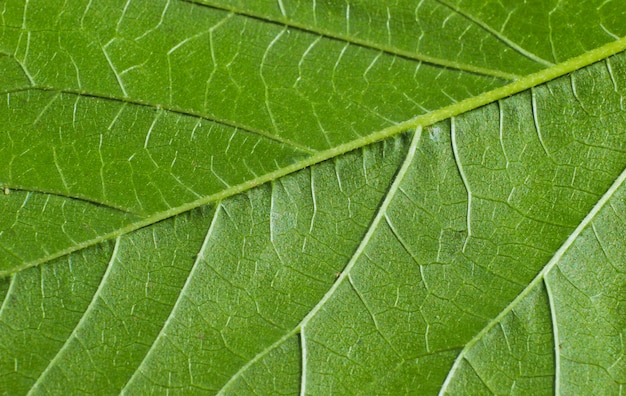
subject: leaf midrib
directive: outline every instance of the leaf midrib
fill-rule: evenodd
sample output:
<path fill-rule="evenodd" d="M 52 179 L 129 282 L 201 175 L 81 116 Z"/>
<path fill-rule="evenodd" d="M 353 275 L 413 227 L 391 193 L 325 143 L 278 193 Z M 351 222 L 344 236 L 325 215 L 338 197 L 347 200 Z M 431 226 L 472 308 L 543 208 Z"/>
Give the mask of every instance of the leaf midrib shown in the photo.
<path fill-rule="evenodd" d="M 579 56 L 533 74 L 526 76 L 509 84 L 442 108 L 433 112 L 415 117 L 383 129 L 366 136 L 314 154 L 302 160 L 285 167 L 215 193 L 164 211 L 158 212 L 145 218 L 121 228 L 80 243 L 33 261 L 27 262 L 10 270 L 0 271 L 0 278 L 49 261 L 120 236 L 180 214 L 224 199 L 249 190 L 267 182 L 271 181 L 349 152 L 381 141 L 407 131 L 427 126 L 472 110 L 547 82 L 590 65 L 626 50 L 626 37 L 604 45 Z"/>

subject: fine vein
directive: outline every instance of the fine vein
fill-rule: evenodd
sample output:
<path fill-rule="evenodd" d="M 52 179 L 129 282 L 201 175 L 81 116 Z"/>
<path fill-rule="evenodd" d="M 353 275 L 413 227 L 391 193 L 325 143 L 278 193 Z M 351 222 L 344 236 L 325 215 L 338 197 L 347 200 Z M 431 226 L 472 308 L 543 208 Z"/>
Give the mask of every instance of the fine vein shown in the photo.
<path fill-rule="evenodd" d="M 451 116 L 451 141 L 453 154 L 457 168 L 463 184 L 466 190 L 467 196 L 466 221 L 467 236 L 466 237 L 462 249 L 464 253 L 468 242 L 472 236 L 471 225 L 472 192 L 470 188 L 468 179 L 465 173 L 460 156 L 456 139 L 456 133 L 455 118 Z"/>

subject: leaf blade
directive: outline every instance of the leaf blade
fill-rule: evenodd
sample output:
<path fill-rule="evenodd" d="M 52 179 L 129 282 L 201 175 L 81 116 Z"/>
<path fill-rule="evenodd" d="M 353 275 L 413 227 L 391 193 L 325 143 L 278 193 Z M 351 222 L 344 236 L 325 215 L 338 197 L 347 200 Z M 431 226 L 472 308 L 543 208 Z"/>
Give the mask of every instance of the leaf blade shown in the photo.
<path fill-rule="evenodd" d="M 438 392 L 444 382 L 453 388 L 481 392 L 599 392 L 615 390 L 623 375 L 619 343 L 626 326 L 620 319 L 620 296 L 624 289 L 618 242 L 622 195 L 597 214 L 609 220 L 593 222 L 569 243 L 577 248 L 537 282 L 537 275 L 593 208 L 624 168 L 622 140 L 624 61 L 620 19 L 610 18 L 618 2 L 588 3 L 586 14 L 562 4 L 550 14 L 534 9 L 539 21 L 548 14 L 549 33 L 524 27 L 513 15 L 529 11 L 519 4 L 482 8 L 473 2 L 425 2 L 425 7 L 414 11 L 402 3 L 388 9 L 357 1 L 319 15 L 288 1 L 262 3 L 212 2 L 209 7 L 180 3 L 77 3 L 75 10 L 56 2 L 25 3 L 5 2 L 0 45 L 6 70 L 7 105 L 0 115 L 11 118 L 31 99 L 38 103 L 22 121 L 10 123 L 10 136 L 4 142 L 3 207 L 7 226 L 0 234 L 17 267 L 29 253 L 27 266 L 51 260 L 49 265 L 20 272 L 3 282 L 4 299 L 0 316 L 4 380 L 15 390 L 67 389 L 118 392 L 183 391 L 214 392 L 228 383 L 232 392 L 391 393 Z M 110 150 L 109 158 L 145 158 L 139 169 L 153 176 L 152 184 L 127 172 L 117 182 L 132 187 L 110 200 L 105 184 L 118 176 L 101 171 L 107 162 L 83 154 L 72 169 L 72 144 L 62 141 L 69 130 L 83 137 L 93 124 L 101 131 L 118 119 L 138 134 L 118 134 L 120 142 L 134 142 L 132 152 Z M 188 136 L 176 141 L 180 129 L 193 137 L 195 123 L 209 121 L 211 132 L 223 127 L 223 140 L 213 149 L 227 158 L 217 165 L 236 170 L 210 183 L 171 171 L 148 173 L 150 166 L 172 168 Z M 28 137 L 43 131 L 52 143 L 33 165 L 42 167 L 27 186 L 29 166 L 15 167 L 31 151 L 20 123 L 31 128 Z M 253 148 L 228 159 L 239 135 L 242 148 L 253 135 L 279 150 L 262 157 L 266 165 L 248 166 Z M 172 278 L 161 274 L 160 292 L 150 296 L 146 285 L 165 256 L 187 268 Z M 435 11 L 440 33 L 429 32 L 416 51 L 412 37 L 395 33 L 430 26 L 419 17 L 423 11 Z M 412 161 L 399 161 L 408 145 L 403 131 L 424 128 Z M 532 55 L 559 64 L 540 71 L 514 57 Z M 113 239 L 135 273 L 125 277 L 124 262 L 109 260 Z M 463 29 L 496 45 L 480 54 L 477 39 L 456 40 Z M 210 202 L 218 205 L 210 222 L 223 232 L 210 242 L 207 237 Z M 189 244 L 183 259 L 178 248 L 150 249 L 159 241 Z M 461 69 L 507 78 L 524 76 L 511 84 L 465 73 Z M 142 305 L 151 314 L 135 325 L 133 311 Z M 160 140 L 171 147 L 159 158 L 150 150 Z M 97 108 L 98 96 L 111 97 L 118 106 Z M 580 311 L 597 320 L 591 337 Z M 569 32 L 568 17 L 583 21 L 579 32 Z M 83 99 L 93 115 L 75 117 Z M 116 272 L 119 281 L 95 282 L 103 274 Z M 87 184 L 78 174 L 82 164 L 93 175 Z M 142 293 L 160 300 L 150 310 Z M 431 61 L 457 70 L 439 69 L 416 60 Z M 43 358 L 33 358 L 32 345 L 41 346 Z M 194 219 L 202 226 L 175 228 Z M 449 372 L 460 352 L 459 371 Z M 15 226 L 26 240 L 16 244 Z M 167 82 L 149 86 L 149 76 Z M 284 163 L 272 162 L 283 149 Z M 72 263 L 80 263 L 84 274 L 78 275 Z M 488 362 L 503 361 L 500 372 Z M 597 267 L 579 265 L 586 258 Z M 206 85 L 195 83 L 193 70 Z M 70 322 L 54 329 L 67 316 Z"/>

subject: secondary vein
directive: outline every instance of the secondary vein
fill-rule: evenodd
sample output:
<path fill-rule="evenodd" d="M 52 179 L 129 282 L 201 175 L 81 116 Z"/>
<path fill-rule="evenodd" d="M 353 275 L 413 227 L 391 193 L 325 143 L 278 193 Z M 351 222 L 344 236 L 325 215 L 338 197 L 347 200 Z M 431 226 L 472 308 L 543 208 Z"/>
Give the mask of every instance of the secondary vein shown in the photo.
<path fill-rule="evenodd" d="M 356 45 L 360 47 L 381 51 L 387 54 L 394 55 L 407 59 L 419 61 L 434 65 L 479 75 L 488 76 L 510 81 L 520 79 L 519 75 L 499 70 L 490 69 L 449 60 L 414 52 L 401 49 L 388 44 L 375 43 L 371 41 L 321 28 L 310 26 L 306 24 L 295 21 L 284 16 L 281 18 L 274 18 L 270 16 L 242 9 L 237 7 L 195 0 L 179 0 L 182 2 L 208 8 L 226 11 L 242 16 L 281 26 L 286 26 L 301 31 Z"/>
<path fill-rule="evenodd" d="M 313 154 L 318 151 L 310 148 L 275 134 L 271 134 L 262 130 L 256 129 L 249 126 L 228 120 L 174 107 L 160 104 L 156 105 L 127 97 L 119 97 L 108 95 L 87 92 L 71 89 L 61 89 L 53 87 L 35 86 L 0 91 L 0 94 L 8 94 L 32 91 L 55 92 L 59 94 L 65 94 L 129 104 L 157 110 L 161 111 L 164 110 L 171 113 L 200 119 L 233 128 L 239 131 L 262 137 L 268 140 L 288 146 L 305 153 L 309 154 Z"/>

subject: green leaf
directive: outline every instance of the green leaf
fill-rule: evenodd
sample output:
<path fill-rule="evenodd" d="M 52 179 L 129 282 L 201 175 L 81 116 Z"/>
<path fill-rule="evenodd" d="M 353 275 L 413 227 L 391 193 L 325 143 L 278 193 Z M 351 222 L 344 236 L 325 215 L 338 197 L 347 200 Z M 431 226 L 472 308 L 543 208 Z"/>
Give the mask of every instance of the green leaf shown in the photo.
<path fill-rule="evenodd" d="M 591 0 L 583 2 L 426 0 L 421 2 L 325 1 L 75 0 L 0 0 L 0 170 L 0 296 L 0 390 L 7 394 L 214 394 L 621 394 L 626 382 L 626 243 L 622 235 L 626 222 L 626 37 L 625 6 L 618 0 Z"/>

